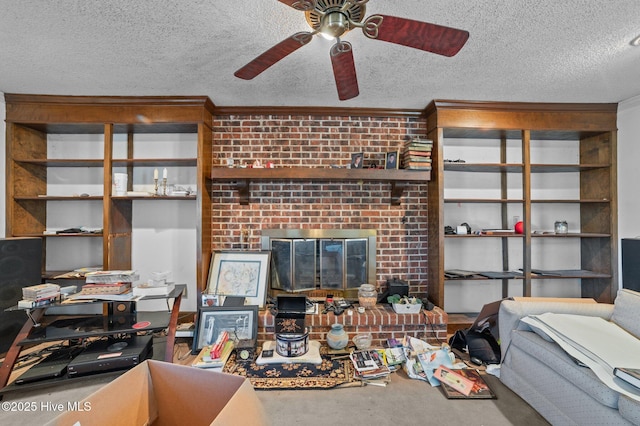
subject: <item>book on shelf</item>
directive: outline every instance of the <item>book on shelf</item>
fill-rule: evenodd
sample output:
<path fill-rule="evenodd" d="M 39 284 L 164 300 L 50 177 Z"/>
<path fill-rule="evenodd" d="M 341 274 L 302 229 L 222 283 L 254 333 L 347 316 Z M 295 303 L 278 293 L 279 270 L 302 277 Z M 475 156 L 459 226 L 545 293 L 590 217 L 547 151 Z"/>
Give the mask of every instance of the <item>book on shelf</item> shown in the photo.
<path fill-rule="evenodd" d="M 487 384 L 477 369 L 466 368 L 465 369 L 451 370 L 458 376 L 471 382 L 471 387 L 466 394 L 459 391 L 445 381 L 441 381 L 441 385 L 442 391 L 447 399 L 495 399 L 496 395 Z M 466 393 L 468 388 L 464 388 Z"/>
<path fill-rule="evenodd" d="M 193 367 L 202 368 L 218 368 L 223 367 L 229 358 L 234 348 L 234 344 L 233 341 L 227 341 L 224 346 L 218 357 L 219 358 L 212 358 L 211 351 L 214 345 L 208 345 L 204 346 L 192 364 Z"/>
<path fill-rule="evenodd" d="M 85 275 L 90 272 L 94 272 L 102 270 L 102 267 L 81 267 L 70 271 L 59 274 L 53 277 L 54 279 L 81 278 L 85 278 Z"/>
<path fill-rule="evenodd" d="M 615 376 L 628 383 L 636 387 L 636 388 L 640 388 L 640 368 L 615 367 L 613 372 Z"/>
<path fill-rule="evenodd" d="M 156 286 L 147 284 L 143 284 L 133 287 L 133 294 L 143 296 L 165 296 L 171 293 L 175 288 L 175 283 L 168 283 L 165 285 Z"/>
<path fill-rule="evenodd" d="M 60 291 L 60 286 L 56 284 L 49 283 L 40 284 L 26 287 L 22 288 L 23 299 L 26 300 L 37 301 L 55 295 L 59 295 Z"/>
<path fill-rule="evenodd" d="M 106 284 L 85 284 L 81 289 L 80 293 L 84 295 L 115 295 L 122 294 L 128 292 L 131 288 L 131 282 L 118 282 L 120 283 Z"/>
<path fill-rule="evenodd" d="M 478 272 L 465 270 L 456 269 L 449 269 L 445 270 L 445 276 L 446 276 L 450 278 L 459 278 L 475 276 Z"/>
<path fill-rule="evenodd" d="M 419 150 L 413 150 L 409 149 L 404 151 L 403 156 L 417 156 L 421 157 L 430 158 L 431 156 L 431 151 Z"/>
<path fill-rule="evenodd" d="M 413 162 L 409 163 L 404 163 L 404 168 L 407 170 L 431 170 L 431 164 L 427 163 L 416 163 Z"/>
<path fill-rule="evenodd" d="M 481 234 L 486 235 L 513 235 L 515 234 L 515 230 L 511 229 L 482 229 Z"/>
<path fill-rule="evenodd" d="M 406 147 L 408 148 L 412 148 L 416 147 L 420 148 L 421 147 L 428 148 L 432 148 L 433 146 L 433 141 L 428 139 L 415 139 L 411 141 L 406 143 Z"/>
<path fill-rule="evenodd" d="M 422 156 L 413 155 L 409 156 L 404 156 L 402 160 L 406 163 L 412 162 L 425 163 L 431 163 L 432 159 L 430 157 Z"/>
<path fill-rule="evenodd" d="M 58 294 L 48 296 L 37 300 L 22 300 L 18 301 L 18 308 L 25 309 L 30 309 L 47 306 L 52 304 L 58 301 L 61 293 L 56 293 Z"/>
<path fill-rule="evenodd" d="M 85 279 L 86 283 L 91 284 L 103 284 L 130 282 L 129 283 L 139 280 L 139 275 L 136 271 L 128 270 L 114 270 L 112 271 L 97 271 L 89 272 L 85 274 Z"/>

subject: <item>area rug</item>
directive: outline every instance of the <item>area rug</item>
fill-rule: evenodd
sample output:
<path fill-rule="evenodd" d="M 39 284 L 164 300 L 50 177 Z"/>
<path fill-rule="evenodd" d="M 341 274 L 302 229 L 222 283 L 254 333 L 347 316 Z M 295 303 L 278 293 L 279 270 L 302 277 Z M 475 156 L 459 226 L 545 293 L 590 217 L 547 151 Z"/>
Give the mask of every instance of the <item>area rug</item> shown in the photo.
<path fill-rule="evenodd" d="M 306 363 L 297 363 L 258 365 L 252 360 L 238 360 L 233 353 L 223 368 L 223 372 L 243 376 L 249 379 L 255 389 L 263 390 L 328 389 L 339 387 L 361 386 L 361 382 L 354 378 L 354 371 L 350 359 L 334 359 L 321 349 L 322 363 L 317 365 Z"/>

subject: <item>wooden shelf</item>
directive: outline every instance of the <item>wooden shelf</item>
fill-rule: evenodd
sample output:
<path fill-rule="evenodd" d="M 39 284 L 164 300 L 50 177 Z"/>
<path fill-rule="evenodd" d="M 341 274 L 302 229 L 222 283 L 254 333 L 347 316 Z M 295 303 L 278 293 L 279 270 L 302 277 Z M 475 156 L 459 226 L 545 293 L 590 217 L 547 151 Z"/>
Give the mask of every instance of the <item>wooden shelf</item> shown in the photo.
<path fill-rule="evenodd" d="M 147 203 L 140 200 L 156 202 L 170 200 L 196 202 L 196 239 L 201 252 L 196 255 L 196 288 L 204 289 L 208 267 L 206 261 L 210 256 L 211 196 L 206 187 L 209 170 L 201 168 L 212 163 L 211 141 L 214 105 L 206 96 L 186 97 L 69 96 L 5 94 L 7 106 L 6 122 L 7 142 L 7 216 L 6 233 L 8 237 L 27 236 L 55 240 L 55 250 L 82 251 L 86 241 L 77 238 L 98 238 L 103 241 L 91 240 L 92 250 L 87 253 L 88 261 L 107 269 L 131 269 L 133 244 L 134 212 L 139 204 L 143 210 Z M 152 168 L 173 168 L 196 192 L 190 195 L 151 196 L 143 192 L 132 192 L 124 196 L 116 196 L 112 189 L 114 172 L 127 170 L 130 190 L 138 183 L 152 184 L 149 174 Z M 77 213 L 91 217 L 100 217 L 104 234 L 42 234 L 46 229 L 61 229 L 63 224 L 74 226 L 75 218 L 62 217 L 77 208 L 82 209 Z M 51 134 L 72 135 L 60 138 L 60 145 L 54 150 L 48 141 Z M 48 254 L 44 249 L 43 263 L 52 269 L 58 269 Z M 77 194 L 65 188 L 71 181 L 78 186 Z M 144 178 L 137 175 L 138 169 L 145 173 Z M 168 136 L 174 134 L 189 135 L 185 137 Z M 138 134 L 147 134 L 152 136 L 139 138 Z M 155 134 L 167 134 L 159 139 Z M 72 158 L 60 158 L 65 154 Z"/>
<path fill-rule="evenodd" d="M 488 261 L 508 270 L 520 266 L 525 273 L 521 279 L 523 296 L 532 296 L 531 280 L 580 278 L 580 296 L 593 298 L 599 302 L 610 303 L 615 299 L 617 288 L 617 205 L 615 186 L 616 178 L 616 104 L 517 103 L 435 100 L 426 109 L 428 127 L 426 136 L 434 141 L 432 182 L 428 189 L 429 217 L 428 233 L 429 297 L 436 305 L 445 306 L 445 281 L 460 280 L 445 278 L 443 265 L 449 263 L 445 259 L 445 246 L 455 241 L 449 255 L 464 270 L 469 247 L 465 242 L 477 241 L 484 246 L 491 242 L 496 248 L 496 255 L 487 254 Z M 518 213 L 524 224 L 524 234 L 470 235 L 445 235 L 446 226 L 476 213 L 485 221 L 495 223 L 498 228 L 510 229 L 509 218 Z M 554 254 L 544 253 L 548 258 L 564 250 L 560 246 L 572 251 L 583 269 L 598 273 L 540 277 L 532 273 L 534 260 L 539 260 L 541 251 L 552 249 Z M 565 218 L 574 225 L 570 234 L 543 233 L 531 228 L 534 223 L 554 224 L 549 218 Z M 479 190 L 487 185 L 496 191 L 484 198 Z M 475 289 L 469 296 L 468 304 L 473 304 L 481 293 Z M 513 289 L 502 281 L 502 295 L 506 298 Z M 448 189 L 456 189 L 455 197 L 445 198 Z M 480 277 L 475 280 L 487 282 L 490 278 Z M 475 238 L 492 238 L 496 240 L 472 240 Z M 573 266 L 567 253 L 567 266 Z M 462 209 L 457 212 L 455 204 L 461 204 Z M 496 277 L 492 282 L 504 280 Z"/>
<path fill-rule="evenodd" d="M 463 198 L 447 198 L 442 201 L 445 203 L 457 204 L 458 203 L 487 203 L 491 204 L 504 203 L 514 203 L 512 204 L 524 203 L 524 199 L 497 199 Z M 531 204 L 578 204 L 601 203 L 609 203 L 610 199 L 537 199 L 532 199 Z"/>
<path fill-rule="evenodd" d="M 524 165 L 516 163 L 471 163 L 449 162 L 444 162 L 444 170 L 447 171 L 474 172 L 483 172 L 492 173 L 499 172 L 522 173 Z"/>
<path fill-rule="evenodd" d="M 522 199 L 482 199 L 460 198 L 448 198 L 443 200 L 444 203 L 522 203 L 525 201 Z"/>
<path fill-rule="evenodd" d="M 195 167 L 197 164 L 197 158 L 178 158 L 174 159 L 160 158 L 155 159 L 113 159 L 112 164 L 114 167 L 129 166 L 150 167 L 161 166 L 186 167 Z"/>
<path fill-rule="evenodd" d="M 17 200 L 27 200 L 31 201 L 35 200 L 40 201 L 88 201 L 102 200 L 104 196 L 84 196 L 71 195 L 67 196 L 15 196 L 14 199 Z"/>
<path fill-rule="evenodd" d="M 147 196 L 112 196 L 111 198 L 114 200 L 151 200 L 155 201 L 164 200 L 196 200 L 196 195 L 187 195 L 165 196 L 156 196 L 151 195 Z"/>
<path fill-rule="evenodd" d="M 475 172 L 498 172 L 521 173 L 524 165 L 515 163 L 472 163 L 450 162 L 444 162 L 444 171 Z M 611 166 L 607 164 L 531 164 L 531 173 L 559 173 L 576 172 L 606 168 Z"/>
<path fill-rule="evenodd" d="M 531 173 L 555 173 L 578 172 L 590 170 L 601 169 L 611 167 L 607 164 L 531 164 Z"/>
<path fill-rule="evenodd" d="M 252 181 L 271 181 L 280 180 L 313 182 L 324 181 L 378 181 L 391 183 L 391 205 L 398 205 L 407 184 L 412 183 L 427 183 L 431 177 L 431 171 L 397 170 L 373 169 L 311 168 L 276 168 L 272 169 L 260 168 L 235 168 L 213 167 L 210 178 L 215 181 L 221 181 L 234 182 L 240 196 L 240 204 L 247 205 L 250 201 L 250 194 L 249 187 Z"/>
<path fill-rule="evenodd" d="M 55 234 L 33 233 L 15 233 L 14 236 L 17 237 L 30 237 L 53 238 L 58 238 L 81 237 L 86 238 L 88 237 L 93 238 L 98 237 L 102 238 L 104 233 L 75 233 Z"/>
<path fill-rule="evenodd" d="M 18 163 L 49 167 L 104 167 L 104 159 L 15 159 L 14 161 Z"/>

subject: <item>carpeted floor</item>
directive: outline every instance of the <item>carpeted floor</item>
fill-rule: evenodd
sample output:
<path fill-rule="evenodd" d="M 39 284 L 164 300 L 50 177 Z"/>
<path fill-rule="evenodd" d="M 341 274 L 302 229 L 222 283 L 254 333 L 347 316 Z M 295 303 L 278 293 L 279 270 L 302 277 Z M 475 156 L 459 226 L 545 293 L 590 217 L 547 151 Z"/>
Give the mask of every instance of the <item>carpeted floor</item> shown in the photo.
<path fill-rule="evenodd" d="M 449 423 L 465 425 L 514 425 L 543 426 L 548 424 L 538 413 L 501 383 L 496 377 L 488 375 L 483 377 L 496 395 L 497 399 L 483 400 L 452 400 L 445 397 L 439 387 L 431 387 L 428 383 L 408 378 L 402 370 L 391 374 L 389 383 L 385 386 L 363 385 L 357 382 L 357 386 L 336 386 L 330 389 L 301 389 L 294 386 L 289 390 L 256 387 L 257 395 L 263 404 L 270 424 L 277 425 L 304 422 L 305 426 L 324 426 L 338 422 L 347 422 L 352 425 L 362 425 L 375 424 L 379 426 L 417 425 L 441 423 Z M 3 395 L 3 402 L 27 402 L 38 407 L 36 411 L 3 410 L 0 416 L 2 426 L 21 426 L 40 425 L 55 417 L 59 413 L 45 408 L 81 400 L 110 381 L 115 377 L 96 376 L 85 378 L 68 380 L 64 385 L 50 386 L 20 390 Z M 181 363 L 190 364 L 186 357 Z"/>

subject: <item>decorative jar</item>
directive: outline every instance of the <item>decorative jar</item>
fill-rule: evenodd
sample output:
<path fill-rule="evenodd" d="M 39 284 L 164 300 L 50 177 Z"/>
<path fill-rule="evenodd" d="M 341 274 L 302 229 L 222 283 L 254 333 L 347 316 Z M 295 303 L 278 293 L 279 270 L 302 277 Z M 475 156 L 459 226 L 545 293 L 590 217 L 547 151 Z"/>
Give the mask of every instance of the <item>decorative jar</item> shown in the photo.
<path fill-rule="evenodd" d="M 344 329 L 343 324 L 336 323 L 331 326 L 331 331 L 327 335 L 326 339 L 328 344 L 330 348 L 338 350 L 345 348 L 347 345 L 349 340 L 348 333 Z"/>
<path fill-rule="evenodd" d="M 554 229 L 556 234 L 564 234 L 568 233 L 568 225 L 566 221 L 556 221 L 554 225 Z"/>
<path fill-rule="evenodd" d="M 359 288 L 358 294 L 359 304 L 362 307 L 367 308 L 371 308 L 375 306 L 377 302 L 377 297 L 378 295 L 375 289 L 375 286 L 370 284 L 362 284 Z"/>

